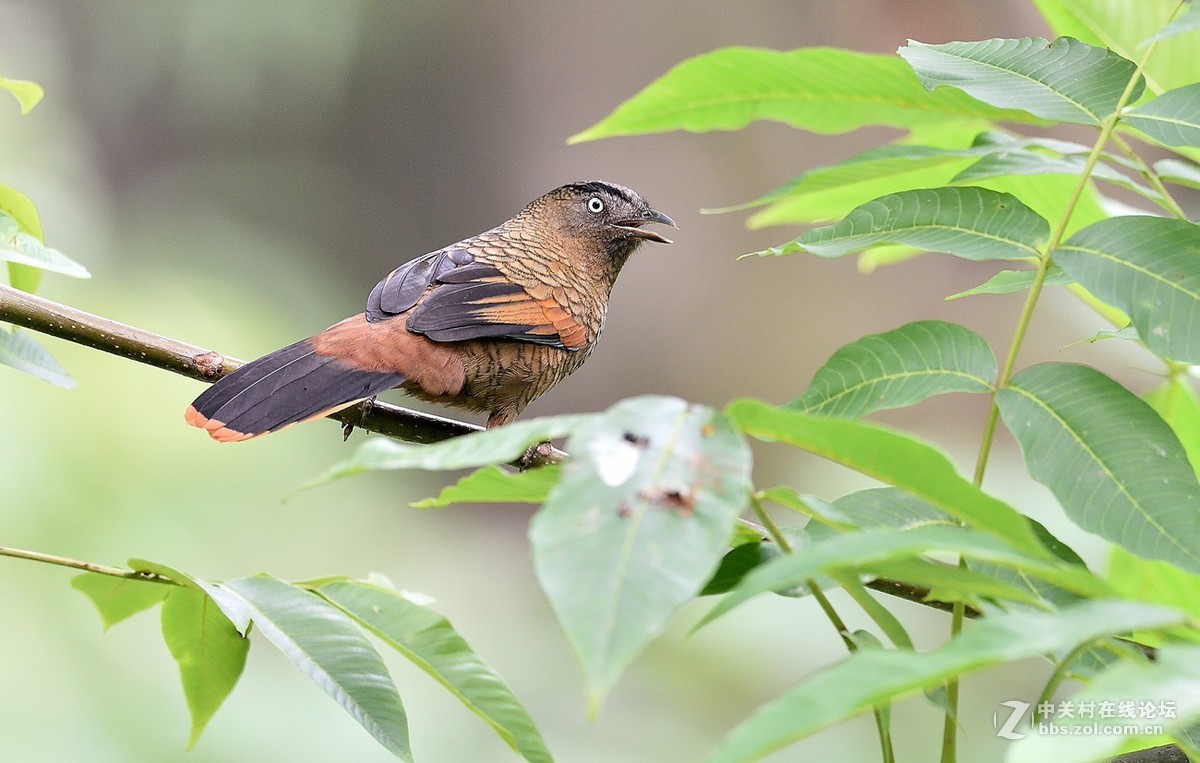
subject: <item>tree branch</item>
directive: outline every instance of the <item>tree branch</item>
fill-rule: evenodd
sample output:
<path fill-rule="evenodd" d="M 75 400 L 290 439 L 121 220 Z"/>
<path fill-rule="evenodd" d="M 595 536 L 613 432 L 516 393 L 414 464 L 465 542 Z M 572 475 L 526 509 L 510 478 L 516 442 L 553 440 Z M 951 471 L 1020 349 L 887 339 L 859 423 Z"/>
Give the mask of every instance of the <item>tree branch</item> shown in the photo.
<path fill-rule="evenodd" d="M 0 320 L 195 379 L 211 383 L 242 365 L 242 361 L 224 355 L 70 307 L 0 284 Z M 373 400 L 368 407 L 356 406 L 331 414 L 330 418 L 351 426 L 408 442 L 431 443 L 481 430 L 478 426 Z M 554 450 L 546 455 L 539 451 L 531 456 L 529 465 L 536 466 L 560 462 L 567 454 Z"/>

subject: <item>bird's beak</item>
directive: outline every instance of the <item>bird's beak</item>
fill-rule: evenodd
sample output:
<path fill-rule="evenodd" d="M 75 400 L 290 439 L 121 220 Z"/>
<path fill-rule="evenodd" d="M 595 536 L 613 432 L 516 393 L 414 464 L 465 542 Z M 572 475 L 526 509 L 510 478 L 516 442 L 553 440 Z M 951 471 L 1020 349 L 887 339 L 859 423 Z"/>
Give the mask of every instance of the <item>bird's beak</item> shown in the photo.
<path fill-rule="evenodd" d="M 676 223 L 666 214 L 650 209 L 643 218 L 619 222 L 616 226 L 633 236 L 647 240 L 667 244 L 673 243 L 671 240 L 654 231 L 643 229 L 641 226 L 651 223 L 660 223 L 678 229 Z"/>

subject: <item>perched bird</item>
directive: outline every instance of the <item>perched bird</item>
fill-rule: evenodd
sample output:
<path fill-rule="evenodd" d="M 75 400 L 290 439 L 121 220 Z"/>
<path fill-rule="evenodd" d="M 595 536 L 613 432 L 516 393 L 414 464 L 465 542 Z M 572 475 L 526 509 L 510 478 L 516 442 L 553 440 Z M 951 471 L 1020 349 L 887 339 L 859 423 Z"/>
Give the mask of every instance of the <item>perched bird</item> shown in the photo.
<path fill-rule="evenodd" d="M 397 386 L 420 399 L 488 414 L 488 428 L 509 423 L 533 401 L 579 367 L 589 355 L 604 326 L 609 295 L 620 269 L 641 241 L 672 242 L 644 225 L 655 223 L 676 226 L 669 216 L 653 210 L 641 196 L 626 187 L 600 181 L 566 184 L 538 198 L 513 217 L 493 229 L 409 261 L 393 271 L 372 290 L 364 312 L 341 321 L 322 332 L 253 361 L 213 384 L 188 407 L 185 420 L 220 441 L 242 441 L 331 413 Z"/>

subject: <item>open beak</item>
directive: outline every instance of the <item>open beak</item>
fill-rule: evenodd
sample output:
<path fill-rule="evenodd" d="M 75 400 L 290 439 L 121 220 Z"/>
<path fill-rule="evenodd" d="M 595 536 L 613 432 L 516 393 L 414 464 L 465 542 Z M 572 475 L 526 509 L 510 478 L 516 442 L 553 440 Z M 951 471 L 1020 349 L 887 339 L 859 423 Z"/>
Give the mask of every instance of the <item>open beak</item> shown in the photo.
<path fill-rule="evenodd" d="M 645 217 L 621 222 L 615 225 L 635 237 L 666 244 L 672 244 L 671 240 L 654 231 L 645 229 L 640 226 L 652 223 L 658 223 L 670 226 L 677 229 L 678 227 L 670 217 L 660 212 L 653 210 L 649 210 Z"/>

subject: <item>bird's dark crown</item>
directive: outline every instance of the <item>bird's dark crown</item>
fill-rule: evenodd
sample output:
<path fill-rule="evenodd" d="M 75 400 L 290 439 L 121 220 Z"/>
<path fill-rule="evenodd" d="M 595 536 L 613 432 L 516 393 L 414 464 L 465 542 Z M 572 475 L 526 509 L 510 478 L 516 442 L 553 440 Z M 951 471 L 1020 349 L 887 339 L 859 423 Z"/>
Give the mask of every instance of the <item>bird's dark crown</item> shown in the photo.
<path fill-rule="evenodd" d="M 674 226 L 674 222 L 667 216 L 652 209 L 646 200 L 632 189 L 616 184 L 598 180 L 566 184 L 550 192 L 530 205 L 529 209 L 548 213 L 560 229 L 573 236 L 604 240 L 606 250 L 616 246 L 623 249 L 627 245 L 635 245 L 644 240 L 670 243 L 669 239 L 642 227 L 650 223 L 660 223 Z"/>

